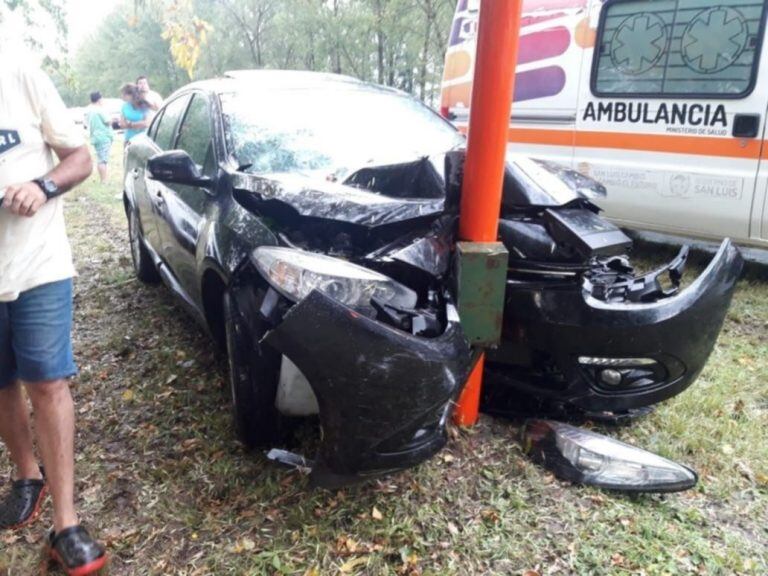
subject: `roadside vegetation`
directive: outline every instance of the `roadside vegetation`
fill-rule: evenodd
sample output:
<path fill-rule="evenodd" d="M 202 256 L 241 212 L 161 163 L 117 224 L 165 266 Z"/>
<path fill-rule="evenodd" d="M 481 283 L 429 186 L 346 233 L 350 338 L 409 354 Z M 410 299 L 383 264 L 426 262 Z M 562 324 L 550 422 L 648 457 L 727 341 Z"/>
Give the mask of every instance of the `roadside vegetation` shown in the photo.
<path fill-rule="evenodd" d="M 154 89 L 165 95 L 195 79 L 215 77 L 230 69 L 299 69 L 343 74 L 404 90 L 436 107 L 444 61 L 456 0 L 197 0 L 125 0 L 117 6 L 80 46 L 68 53 L 54 47 L 48 51 L 47 67 L 69 106 L 85 106 L 91 91 L 100 90 L 105 97 L 117 96 L 122 84 L 142 75 L 148 76 Z M 47 16 L 41 7 L 35 13 L 27 0 L 21 2 L 22 10 L 27 5 L 27 18 L 41 25 L 49 19 L 61 24 L 61 36 L 65 36 L 66 26 L 55 10 Z M 4 1 L 0 0 L 0 25 L 2 21 Z"/>
<path fill-rule="evenodd" d="M 79 422 L 77 445 L 78 501 L 85 522 L 110 546 L 113 575 L 337 575 L 628 574 L 768 575 L 768 334 L 768 270 L 750 266 L 739 287 L 723 333 L 704 373 L 690 390 L 628 427 L 603 431 L 696 468 L 701 478 L 696 489 L 680 494 L 630 497 L 563 484 L 525 459 L 517 442 L 520 423 L 484 417 L 476 430 L 451 430 L 450 446 L 431 461 L 414 470 L 375 483 L 334 492 L 311 490 L 302 474 L 269 464 L 261 454 L 246 453 L 235 441 L 229 415 L 224 363 L 215 355 L 213 345 L 162 286 L 146 287 L 133 278 L 120 196 L 120 145 L 115 146 L 111 180 L 105 187 L 91 180 L 67 198 L 67 216 L 80 276 L 76 284 L 76 350 L 82 374 L 72 383 Z M 43 534 L 50 521 L 50 506 L 42 521 L 18 534 L 0 534 L 0 575 L 36 574 Z M 655 247 L 644 256 L 649 266 L 668 255 Z M 7 455 L 0 449 L 0 468 L 8 470 Z M 695 259 L 690 275 L 701 269 L 705 259 Z"/>

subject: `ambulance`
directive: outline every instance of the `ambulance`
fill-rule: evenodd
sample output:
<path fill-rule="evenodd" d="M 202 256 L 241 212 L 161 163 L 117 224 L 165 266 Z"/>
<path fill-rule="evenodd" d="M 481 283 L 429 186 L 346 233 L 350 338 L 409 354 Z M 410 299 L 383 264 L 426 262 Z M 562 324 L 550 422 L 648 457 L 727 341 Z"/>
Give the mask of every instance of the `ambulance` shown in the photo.
<path fill-rule="evenodd" d="M 562 163 L 604 183 L 609 194 L 598 202 L 615 223 L 629 228 L 715 240 L 730 237 L 742 245 L 768 248 L 768 149 L 765 142 L 768 107 L 768 57 L 764 41 L 768 0 L 560 0 L 524 0 L 514 101 L 509 128 L 509 152 Z M 441 113 L 465 131 L 468 125 L 480 0 L 459 0 L 450 36 L 441 96 Z"/>

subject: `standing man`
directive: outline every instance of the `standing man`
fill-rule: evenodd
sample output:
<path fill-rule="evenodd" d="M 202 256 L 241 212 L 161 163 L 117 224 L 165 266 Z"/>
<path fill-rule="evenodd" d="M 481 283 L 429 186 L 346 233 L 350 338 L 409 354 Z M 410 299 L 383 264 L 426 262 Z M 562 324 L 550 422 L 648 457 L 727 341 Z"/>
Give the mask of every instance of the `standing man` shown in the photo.
<path fill-rule="evenodd" d="M 54 525 L 47 543 L 51 558 L 61 564 L 68 574 L 86 575 L 100 570 L 107 560 L 105 552 L 80 525 L 74 506 L 74 408 L 67 379 L 76 373 L 71 344 L 73 263 L 65 229 L 62 194 L 88 178 L 93 166 L 81 130 L 75 126 L 50 79 L 40 69 L 1 58 L 0 63 L 0 194 L 4 195 L 0 209 L 0 434 L 14 467 L 13 483 L 0 502 L 0 529 L 16 529 L 32 522 L 38 515 L 49 489 L 53 499 Z M 22 388 L 33 405 L 36 440 L 44 468 L 39 468 L 34 450 L 29 411 Z M 60 162 L 55 165 L 54 152 Z"/>
<path fill-rule="evenodd" d="M 89 131 L 92 145 L 94 149 L 97 159 L 97 168 L 101 183 L 104 184 L 107 179 L 107 171 L 111 147 L 113 142 L 114 136 L 111 126 L 111 122 L 104 112 L 102 95 L 98 90 L 90 94 L 91 105 L 87 114 Z"/>
<path fill-rule="evenodd" d="M 147 104 L 150 109 L 155 112 L 159 109 L 163 101 L 163 97 L 155 91 L 151 90 L 147 77 L 142 75 L 137 78 L 136 83 L 140 96 Z"/>

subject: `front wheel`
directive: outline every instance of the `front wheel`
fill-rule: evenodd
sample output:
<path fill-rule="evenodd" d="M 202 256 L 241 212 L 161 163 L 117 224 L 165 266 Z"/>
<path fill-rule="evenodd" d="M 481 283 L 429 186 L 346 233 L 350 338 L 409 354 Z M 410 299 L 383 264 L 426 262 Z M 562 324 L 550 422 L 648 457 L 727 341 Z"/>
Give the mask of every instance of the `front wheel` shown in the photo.
<path fill-rule="evenodd" d="M 148 251 L 144 245 L 137 215 L 135 209 L 129 207 L 128 212 L 128 222 L 129 240 L 134 270 L 137 277 L 140 281 L 149 284 L 154 284 L 160 282 L 160 277 Z"/>
<path fill-rule="evenodd" d="M 258 343 L 259 334 L 253 334 L 241 315 L 235 298 L 228 292 L 224 296 L 223 307 L 224 313 L 229 374 L 234 425 L 239 440 L 249 448 L 265 446 L 275 441 L 279 436 L 280 417 L 275 405 L 281 358 L 277 352 Z"/>

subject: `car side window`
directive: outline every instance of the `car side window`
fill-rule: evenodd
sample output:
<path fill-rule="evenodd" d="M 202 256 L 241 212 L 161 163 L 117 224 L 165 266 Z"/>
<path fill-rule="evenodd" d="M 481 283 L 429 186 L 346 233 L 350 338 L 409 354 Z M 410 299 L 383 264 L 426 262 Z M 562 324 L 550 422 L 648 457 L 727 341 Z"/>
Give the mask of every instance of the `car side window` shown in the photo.
<path fill-rule="evenodd" d="M 161 110 L 155 117 L 152 122 L 147 132 L 147 136 L 154 141 L 156 140 L 156 135 L 158 128 L 159 124 L 161 123 L 164 110 Z"/>
<path fill-rule="evenodd" d="M 176 148 L 186 151 L 197 165 L 201 166 L 204 174 L 213 175 L 215 168 L 213 148 L 211 120 L 209 101 L 203 94 L 195 94 L 185 116 L 180 129 Z"/>
<path fill-rule="evenodd" d="M 158 125 L 155 130 L 154 141 L 161 149 L 166 151 L 174 149 L 174 138 L 179 120 L 186 109 L 189 98 L 188 96 L 182 96 L 170 102 L 164 109 Z"/>
<path fill-rule="evenodd" d="M 593 66 L 592 87 L 596 96 L 621 95 L 639 97 L 675 96 L 740 98 L 748 95 L 754 87 L 757 73 L 767 4 L 761 0 L 718 0 L 715 6 L 698 0 L 614 0 L 605 4 L 601 16 Z"/>

